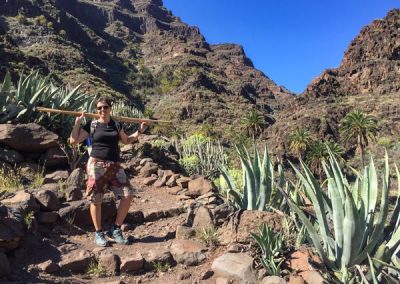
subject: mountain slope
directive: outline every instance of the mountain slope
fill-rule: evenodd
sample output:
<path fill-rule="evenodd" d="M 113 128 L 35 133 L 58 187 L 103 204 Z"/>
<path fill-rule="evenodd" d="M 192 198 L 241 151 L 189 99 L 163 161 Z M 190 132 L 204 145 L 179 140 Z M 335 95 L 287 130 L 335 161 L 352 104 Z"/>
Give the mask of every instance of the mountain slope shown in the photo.
<path fill-rule="evenodd" d="M 156 117 L 173 120 L 177 127 L 184 131 L 192 130 L 208 124 L 218 135 L 225 137 L 226 127 L 233 124 L 238 129 L 242 117 L 251 109 L 257 110 L 272 125 L 274 118 L 285 102 L 292 100 L 293 96 L 288 90 L 278 86 L 261 72 L 253 67 L 251 60 L 247 58 L 241 46 L 231 44 L 209 45 L 196 27 L 190 27 L 163 7 L 162 1 L 154 0 L 116 0 L 112 1 L 66 0 L 23 0 L 15 1 L 8 0 L 0 4 L 0 29 L 7 37 L 13 47 L 12 54 L 20 56 L 21 65 L 32 67 L 40 66 L 53 72 L 64 82 L 74 84 L 83 83 L 86 90 L 90 93 L 108 94 L 113 96 L 124 97 L 141 107 L 146 106 Z M 10 66 L 11 57 L 0 59 L 1 66 Z M 35 59 L 31 63 L 27 58 Z"/>

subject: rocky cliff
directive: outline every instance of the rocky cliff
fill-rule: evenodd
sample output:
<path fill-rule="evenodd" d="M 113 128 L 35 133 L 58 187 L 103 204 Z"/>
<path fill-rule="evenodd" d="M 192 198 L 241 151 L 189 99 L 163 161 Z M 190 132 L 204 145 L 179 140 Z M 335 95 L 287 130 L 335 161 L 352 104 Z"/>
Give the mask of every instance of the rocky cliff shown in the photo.
<path fill-rule="evenodd" d="M 90 93 L 108 94 L 127 98 L 139 106 L 145 106 L 159 118 L 170 119 L 182 130 L 196 129 L 203 125 L 211 126 L 222 137 L 227 125 L 239 125 L 241 118 L 251 109 L 257 110 L 269 123 L 273 123 L 275 114 L 282 108 L 283 103 L 294 98 L 290 92 L 276 84 L 261 72 L 253 67 L 251 60 L 247 58 L 241 46 L 232 44 L 211 45 L 207 43 L 197 27 L 188 26 L 164 7 L 162 1 L 154 0 L 116 0 L 112 1 L 100 0 L 96 1 L 82 0 L 21 0 L 17 1 L 5 0 L 0 5 L 0 31 L 2 39 L 0 46 L 0 61 L 1 66 L 12 67 L 16 72 L 23 67 L 42 67 L 44 72 L 53 71 L 62 82 L 74 84 L 83 83 L 86 90 Z"/>
<path fill-rule="evenodd" d="M 391 151 L 396 152 L 398 148 L 398 135 L 400 131 L 400 112 L 398 108 L 400 101 L 400 9 L 394 9 L 388 13 L 385 18 L 373 21 L 370 25 L 363 28 L 360 33 L 350 44 L 339 67 L 335 69 L 328 69 L 312 81 L 303 94 L 299 96 L 278 115 L 277 121 L 268 131 L 269 140 L 280 153 L 289 153 L 288 135 L 297 127 L 307 127 L 317 139 L 332 139 L 339 142 L 341 138 L 338 129 L 340 120 L 350 111 L 354 109 L 359 109 L 378 118 L 380 129 L 378 139 L 384 139 L 391 142 Z M 379 150 L 373 149 L 373 153 Z"/>

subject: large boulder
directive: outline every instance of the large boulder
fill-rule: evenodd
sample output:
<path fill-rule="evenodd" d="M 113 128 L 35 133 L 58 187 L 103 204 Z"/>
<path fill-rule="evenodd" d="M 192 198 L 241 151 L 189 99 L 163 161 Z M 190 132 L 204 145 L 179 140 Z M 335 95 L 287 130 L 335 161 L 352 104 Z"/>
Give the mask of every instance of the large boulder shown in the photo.
<path fill-rule="evenodd" d="M 11 273 L 10 266 L 7 256 L 2 252 L 0 252 L 0 277 L 6 276 Z"/>
<path fill-rule="evenodd" d="M 4 161 L 12 165 L 14 165 L 24 161 L 24 157 L 18 152 L 10 149 L 6 149 L 0 148 L 0 160 Z"/>
<path fill-rule="evenodd" d="M 34 212 L 38 211 L 40 207 L 35 198 L 32 194 L 26 191 L 22 190 L 21 191 L 17 191 L 17 193 L 13 197 L 6 199 L 5 199 L 0 202 L 2 203 L 8 207 L 18 208 L 22 210 L 26 213 L 33 211 Z"/>
<path fill-rule="evenodd" d="M 64 207 L 59 210 L 59 215 L 62 220 L 68 223 L 74 224 L 79 227 L 83 227 L 88 225 L 92 225 L 92 221 L 89 210 L 90 202 L 87 200 L 80 200 L 78 201 L 67 202 L 65 207 Z M 110 194 L 106 194 L 103 201 L 102 206 L 102 221 L 107 222 L 114 221 L 117 211 L 116 205 L 114 200 Z"/>
<path fill-rule="evenodd" d="M 212 270 L 220 274 L 230 277 L 237 277 L 241 279 L 245 283 L 255 283 L 255 275 L 252 268 L 253 262 L 253 258 L 245 253 L 226 253 L 214 260 L 212 266 Z"/>
<path fill-rule="evenodd" d="M 45 129 L 44 127 L 39 125 L 35 123 L 29 123 L 27 124 L 0 124 L 0 143 L 4 144 L 15 150 L 27 152 L 34 152 L 43 151 L 50 148 L 58 146 L 58 135 Z"/>
<path fill-rule="evenodd" d="M 279 214 L 274 212 L 270 212 L 254 210 L 245 210 L 239 215 L 235 215 L 219 229 L 219 240 L 221 244 L 225 245 L 236 242 L 241 243 L 248 243 L 252 241 L 252 239 L 249 232 L 257 232 L 260 225 L 264 223 L 268 226 L 272 228 L 275 232 L 279 232 L 281 229 L 283 216 Z"/>
<path fill-rule="evenodd" d="M 0 252 L 7 252 L 19 247 L 20 242 L 24 234 L 24 227 L 23 223 L 22 216 L 19 219 L 7 217 L 0 218 Z"/>
<path fill-rule="evenodd" d="M 36 199 L 40 205 L 41 210 L 48 211 L 55 211 L 59 210 L 60 206 L 60 204 L 59 200 L 57 196 L 53 191 L 44 189 L 46 190 L 40 190 L 34 193 Z"/>
<path fill-rule="evenodd" d="M 182 264 L 186 265 L 193 266 L 200 264 L 206 257 L 204 253 L 206 249 L 203 244 L 193 240 L 174 240 L 170 247 L 170 251 L 175 261 Z"/>
<path fill-rule="evenodd" d="M 204 177 L 201 176 L 197 178 L 192 180 L 188 183 L 188 190 L 185 194 L 185 195 L 193 197 L 197 197 L 213 191 L 215 190 L 215 185 L 209 180 Z"/>
<path fill-rule="evenodd" d="M 40 159 L 44 164 L 45 162 L 46 167 L 63 167 L 68 165 L 68 160 L 65 154 L 60 147 L 52 147 L 54 148 L 50 148 L 42 155 L 41 155 Z"/>
<path fill-rule="evenodd" d="M 70 271 L 74 273 L 80 273 L 85 272 L 91 263 L 95 261 L 95 257 L 94 257 L 93 253 L 90 252 L 86 250 L 81 250 L 79 251 L 73 251 L 67 254 L 63 255 L 61 260 L 58 265 L 61 269 L 66 271 Z"/>

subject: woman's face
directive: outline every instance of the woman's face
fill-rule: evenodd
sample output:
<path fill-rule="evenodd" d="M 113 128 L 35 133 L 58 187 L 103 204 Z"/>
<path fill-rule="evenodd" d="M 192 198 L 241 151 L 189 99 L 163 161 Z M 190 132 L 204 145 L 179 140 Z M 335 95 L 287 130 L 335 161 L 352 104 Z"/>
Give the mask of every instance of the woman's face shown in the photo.
<path fill-rule="evenodd" d="M 102 118 L 106 118 L 110 117 L 111 107 L 105 102 L 99 102 L 97 105 L 97 111 L 99 114 L 101 119 Z"/>

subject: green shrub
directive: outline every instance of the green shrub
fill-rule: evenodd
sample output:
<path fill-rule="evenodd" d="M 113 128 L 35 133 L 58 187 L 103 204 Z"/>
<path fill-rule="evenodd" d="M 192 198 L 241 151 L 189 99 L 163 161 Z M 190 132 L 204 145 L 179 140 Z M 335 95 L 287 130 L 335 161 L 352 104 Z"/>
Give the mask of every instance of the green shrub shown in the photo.
<path fill-rule="evenodd" d="M 218 240 L 218 234 L 216 229 L 212 227 L 208 227 L 210 228 L 203 228 L 196 231 L 196 237 L 200 239 L 205 242 L 206 245 L 210 245 L 213 246 L 218 245 L 219 241 Z"/>
<path fill-rule="evenodd" d="M 193 135 L 189 137 L 180 141 L 177 145 L 177 149 L 180 155 L 180 159 L 179 162 L 188 174 L 197 174 L 204 175 L 208 177 L 213 179 L 219 175 L 219 167 L 226 165 L 227 158 L 223 148 L 219 142 L 215 143 L 211 142 L 211 140 L 201 135 Z"/>
<path fill-rule="evenodd" d="M 379 143 L 377 144 L 388 149 L 389 148 L 391 148 L 393 141 L 388 137 L 381 137 L 382 138 L 379 138 L 377 143 Z"/>
<path fill-rule="evenodd" d="M 22 14 L 18 14 L 16 17 L 17 20 L 19 24 L 26 25 L 28 22 L 26 16 Z"/>
<path fill-rule="evenodd" d="M 229 168 L 227 171 L 233 183 L 234 188 L 241 192 L 242 194 L 243 190 L 242 170 L 233 168 Z M 219 191 L 222 192 L 228 193 L 229 188 L 228 184 L 222 175 L 219 176 L 219 177 L 214 180 L 214 184 L 218 187 Z"/>
<path fill-rule="evenodd" d="M 52 22 L 48 22 L 47 25 L 48 30 L 49 29 L 53 29 L 53 23 Z"/>
<path fill-rule="evenodd" d="M 62 29 L 59 31 L 59 35 L 64 38 L 66 37 L 66 31 Z"/>
<path fill-rule="evenodd" d="M 3 168 L 0 168 L 0 198 L 3 196 L 23 188 L 23 184 L 21 182 L 21 172 L 20 168 L 16 168 L 12 170 L 7 170 Z"/>

